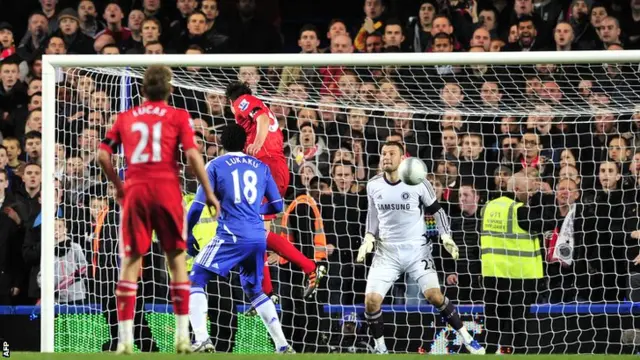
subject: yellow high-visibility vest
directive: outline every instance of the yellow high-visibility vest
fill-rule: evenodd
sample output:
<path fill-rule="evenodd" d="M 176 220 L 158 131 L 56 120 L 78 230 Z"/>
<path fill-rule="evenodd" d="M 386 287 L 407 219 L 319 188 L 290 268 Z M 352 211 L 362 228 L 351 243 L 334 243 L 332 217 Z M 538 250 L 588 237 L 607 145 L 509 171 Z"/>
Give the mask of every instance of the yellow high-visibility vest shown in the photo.
<path fill-rule="evenodd" d="M 192 232 L 196 241 L 198 250 L 202 249 L 212 240 L 215 235 L 218 224 L 213 218 L 208 206 L 205 206 L 198 222 L 194 227 Z M 185 213 L 187 213 L 193 203 L 195 196 L 191 194 L 186 194 L 183 198 L 185 205 Z M 194 258 L 188 257 L 187 262 L 187 271 L 191 271 L 194 262 Z"/>
<path fill-rule="evenodd" d="M 524 204 L 504 196 L 487 203 L 483 211 L 481 237 L 480 241 L 482 276 L 515 279 L 539 279 L 543 277 L 543 262 L 538 237 L 532 236 L 518 225 L 517 210 Z"/>

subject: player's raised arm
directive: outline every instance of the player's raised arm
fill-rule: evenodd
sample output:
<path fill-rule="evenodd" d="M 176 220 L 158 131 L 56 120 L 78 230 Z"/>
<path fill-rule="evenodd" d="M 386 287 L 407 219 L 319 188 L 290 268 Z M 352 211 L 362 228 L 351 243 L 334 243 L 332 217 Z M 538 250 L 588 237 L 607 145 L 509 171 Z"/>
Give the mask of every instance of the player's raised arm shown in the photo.
<path fill-rule="evenodd" d="M 105 138 L 102 142 L 99 150 L 98 151 L 98 161 L 108 180 L 113 183 L 116 189 L 118 202 L 124 198 L 124 188 L 122 182 L 113 166 L 112 159 L 112 154 L 117 151 L 118 148 L 121 143 L 119 128 L 119 122 L 116 120 L 112 127 L 107 134 Z"/>
<path fill-rule="evenodd" d="M 425 179 L 422 184 L 424 185 L 422 200 L 423 204 L 426 208 L 426 212 L 433 215 L 444 247 L 451 255 L 455 259 L 457 259 L 459 255 L 459 251 L 457 246 L 451 236 L 451 230 L 448 216 L 437 200 L 436 194 L 430 182 Z"/>
<path fill-rule="evenodd" d="M 283 201 L 276 183 L 275 182 L 268 167 L 265 166 L 266 171 L 265 175 L 266 177 L 267 185 L 265 193 L 265 197 L 267 198 L 267 202 L 262 205 L 261 210 L 261 215 L 270 215 L 279 213 L 283 210 L 284 206 Z"/>

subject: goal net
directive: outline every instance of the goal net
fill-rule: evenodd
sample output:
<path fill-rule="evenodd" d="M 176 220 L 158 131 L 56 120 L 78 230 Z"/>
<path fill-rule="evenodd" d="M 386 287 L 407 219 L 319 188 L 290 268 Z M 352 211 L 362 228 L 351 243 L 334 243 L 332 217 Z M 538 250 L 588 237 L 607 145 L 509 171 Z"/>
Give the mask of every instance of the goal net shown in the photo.
<path fill-rule="evenodd" d="M 301 270 L 272 254 L 269 258 L 278 308 L 285 333 L 298 352 L 370 352 L 372 344 L 364 317 L 364 295 L 371 256 L 364 265 L 354 262 L 363 235 L 367 210 L 366 182 L 380 171 L 380 147 L 387 141 L 398 141 L 405 145 L 406 155 L 422 159 L 427 166 L 440 203 L 450 217 L 454 240 L 460 248 L 460 259 L 454 262 L 441 246 L 433 217 L 425 215 L 425 234 L 432 243 L 435 266 L 445 295 L 454 303 L 471 334 L 490 350 L 535 353 L 632 353 L 640 335 L 636 336 L 640 278 L 634 260 L 639 255 L 640 146 L 640 51 L 563 54 L 555 53 L 465 54 L 465 59 L 439 54 L 332 56 L 231 57 L 122 57 L 119 61 L 100 57 L 47 57 L 45 63 L 43 211 L 50 216 L 43 223 L 43 350 L 62 352 L 96 352 L 113 349 L 118 335 L 114 290 L 118 278 L 120 213 L 113 191 L 96 164 L 96 154 L 101 140 L 119 112 L 140 104 L 144 65 L 159 62 L 175 65 L 171 104 L 190 111 L 203 158 L 210 161 L 223 151 L 216 142 L 225 124 L 234 121 L 223 94 L 230 81 L 245 81 L 273 111 L 283 132 L 291 176 L 285 212 L 271 229 L 286 236 L 311 259 L 323 251 L 313 246 L 326 237 L 328 275 L 313 299 L 303 299 L 304 277 Z M 515 223 L 539 238 L 544 275 L 536 281 L 482 276 L 482 211 L 488 202 L 510 194 L 509 177 L 524 172 L 530 192 L 528 220 Z M 462 342 L 420 292 L 416 281 L 402 275 L 394 284 L 383 305 L 386 342 L 391 352 L 464 353 Z M 243 296 L 236 272 L 227 279 L 214 280 L 208 285 L 210 334 L 218 352 L 267 353 L 274 349 L 259 318 L 246 315 L 250 302 Z M 138 290 L 135 326 L 136 350 L 173 352 L 174 319 L 168 293 L 169 273 L 156 243 L 144 258 Z M 198 187 L 193 174 L 184 163 L 181 172 L 186 207 Z M 197 236 L 205 240 L 215 234 L 215 224 L 204 214 L 197 226 Z M 115 163 L 125 177 L 126 163 L 116 154 Z M 313 205 L 294 200 L 302 196 L 314 197 Z M 53 200 L 60 211 L 44 210 Z"/>

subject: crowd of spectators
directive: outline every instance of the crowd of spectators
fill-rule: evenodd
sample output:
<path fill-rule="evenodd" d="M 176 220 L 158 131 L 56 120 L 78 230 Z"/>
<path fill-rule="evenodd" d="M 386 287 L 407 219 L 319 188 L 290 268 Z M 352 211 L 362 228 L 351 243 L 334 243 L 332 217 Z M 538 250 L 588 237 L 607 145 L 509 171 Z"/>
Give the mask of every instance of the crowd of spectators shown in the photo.
<path fill-rule="evenodd" d="M 363 303 L 366 266 L 353 260 L 363 234 L 367 205 L 365 182 L 378 172 L 380 144 L 391 139 L 405 144 L 407 155 L 422 158 L 432 173 L 429 178 L 452 221 L 453 236 L 460 248 L 460 260 L 452 261 L 436 245 L 434 251 L 448 297 L 462 303 L 481 300 L 479 239 L 482 205 L 507 191 L 508 178 L 524 171 L 536 187 L 529 206 L 538 217 L 536 230 L 545 246 L 546 280 L 540 290 L 540 302 L 583 301 L 621 301 L 634 295 L 628 291 L 640 286 L 639 265 L 640 151 L 640 81 L 638 64 L 573 65 L 370 67 L 269 67 L 249 66 L 221 71 L 189 67 L 176 71 L 225 84 L 235 79 L 247 82 L 258 95 L 265 96 L 283 131 L 293 179 L 288 200 L 307 193 L 317 201 L 328 242 L 335 248 L 328 252 L 328 294 L 320 295 L 319 301 L 341 304 Z M 218 0 L 179 0 L 171 5 L 157 0 L 122 2 L 80 0 L 63 9 L 56 0 L 40 0 L 41 9 L 30 14 L 26 33 L 14 33 L 14 22 L 0 23 L 0 304 L 33 304 L 39 300 L 41 151 L 42 54 L 199 54 L 280 52 L 284 46 L 278 28 L 256 14 L 256 0 L 236 0 L 236 14 L 221 14 Z M 307 24 L 300 28 L 297 43 L 302 54 L 321 53 L 559 51 L 640 49 L 640 1 L 540 0 L 490 1 L 422 0 L 407 19 L 390 11 L 402 1 L 363 0 L 362 22 L 353 24 L 337 18 L 326 24 Z M 123 99 L 118 78 L 79 69 L 66 69 L 58 75 L 57 97 L 56 192 L 60 220 L 56 222 L 56 299 L 60 302 L 100 302 L 111 296 L 117 276 L 118 207 L 94 160 L 99 143 L 120 108 L 140 103 L 135 88 Z M 217 134 L 233 118 L 222 94 L 177 87 L 170 102 L 191 112 L 203 156 L 208 160 L 218 155 Z M 554 257 L 552 247 L 568 208 L 577 203 L 573 260 L 568 263 Z M 293 240 L 308 254 L 313 255 L 314 215 L 300 206 L 293 210 L 296 226 L 289 227 Z M 402 278 L 393 291 L 392 303 L 422 303 L 416 284 Z M 166 292 L 166 276 L 147 268 L 142 276 L 155 282 L 141 291 L 160 300 Z M 275 277 L 300 284 L 299 274 L 270 255 Z M 184 169 L 185 193 L 194 192 L 196 184 L 188 169 Z M 427 233 L 438 244 L 435 222 L 426 216 Z M 158 264 L 159 258 L 150 255 L 145 264 Z"/>

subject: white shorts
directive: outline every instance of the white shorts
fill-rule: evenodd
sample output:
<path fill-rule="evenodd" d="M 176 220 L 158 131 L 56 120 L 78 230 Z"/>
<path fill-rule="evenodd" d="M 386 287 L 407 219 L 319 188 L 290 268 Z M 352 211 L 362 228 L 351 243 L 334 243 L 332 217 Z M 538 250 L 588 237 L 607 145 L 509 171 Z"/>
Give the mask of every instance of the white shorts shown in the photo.
<path fill-rule="evenodd" d="M 440 289 L 440 285 L 432 256 L 432 246 L 427 244 L 406 246 L 409 244 L 404 244 L 400 245 L 384 245 L 378 246 L 367 278 L 366 293 L 377 293 L 384 297 L 400 276 L 405 273 L 418 283 L 423 293 L 428 289 L 436 288 Z"/>

